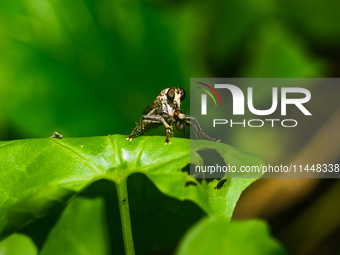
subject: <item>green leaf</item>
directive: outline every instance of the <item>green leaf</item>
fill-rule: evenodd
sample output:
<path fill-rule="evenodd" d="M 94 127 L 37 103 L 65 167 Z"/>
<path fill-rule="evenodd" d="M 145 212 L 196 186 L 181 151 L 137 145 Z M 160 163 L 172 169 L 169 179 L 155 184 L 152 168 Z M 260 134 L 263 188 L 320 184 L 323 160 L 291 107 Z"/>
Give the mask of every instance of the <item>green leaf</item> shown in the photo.
<path fill-rule="evenodd" d="M 214 150 L 221 155 L 227 163 L 238 166 L 244 165 L 259 165 L 264 163 L 258 156 L 234 148 L 225 144 L 208 141 L 191 141 L 187 139 L 172 138 L 172 145 L 164 146 L 164 137 L 152 137 L 142 136 L 127 142 L 122 134 L 105 137 L 75 138 L 54 139 L 49 138 L 0 142 L 0 159 L 2 163 L 0 167 L 0 238 L 4 238 L 16 230 L 44 216 L 59 207 L 96 180 L 105 179 L 113 181 L 116 185 L 119 195 L 128 202 L 127 194 L 121 190 L 129 176 L 134 173 L 141 173 L 146 175 L 161 192 L 173 198 L 192 201 L 208 214 L 222 215 L 229 220 L 241 193 L 254 179 L 228 179 L 222 187 L 217 188 L 219 180 L 205 181 L 200 182 L 190 177 L 188 173 L 181 170 L 190 163 L 190 154 L 197 154 L 193 161 L 201 161 L 200 156 L 196 153 L 202 150 Z"/>
<path fill-rule="evenodd" d="M 177 254 L 180 255 L 184 254 L 187 255 L 194 254 L 207 255 L 220 254 L 237 255 L 241 254 L 254 255 L 280 255 L 287 254 L 280 244 L 275 240 L 269 236 L 267 224 L 260 220 L 234 221 L 229 222 L 225 219 L 217 216 L 213 216 L 202 220 L 189 231 L 180 245 Z"/>
<path fill-rule="evenodd" d="M 43 255 L 47 254 L 78 255 L 96 254 L 101 255 L 109 254 L 109 248 L 107 224 L 104 213 L 104 203 L 101 198 L 89 199 L 78 197 L 66 208 L 57 224 L 51 231 L 45 244 L 40 254 Z"/>
<path fill-rule="evenodd" d="M 35 245 L 30 238 L 25 235 L 19 234 L 13 234 L 0 243 L 0 254 L 3 255 L 16 255 L 20 254 L 29 255 L 37 255 L 38 251 Z"/>

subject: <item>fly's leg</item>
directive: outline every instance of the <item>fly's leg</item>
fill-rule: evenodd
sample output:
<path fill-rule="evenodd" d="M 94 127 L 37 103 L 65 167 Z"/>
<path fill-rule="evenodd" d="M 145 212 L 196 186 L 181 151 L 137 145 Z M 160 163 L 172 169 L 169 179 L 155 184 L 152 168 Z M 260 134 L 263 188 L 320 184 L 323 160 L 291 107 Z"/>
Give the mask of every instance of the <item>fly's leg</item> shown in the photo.
<path fill-rule="evenodd" d="M 203 137 L 208 140 L 219 142 L 220 142 L 220 139 L 216 139 L 209 136 L 203 132 L 201 127 L 196 119 L 196 118 L 189 116 L 185 115 L 186 124 L 192 126 L 198 138 L 198 139 L 202 139 L 202 137 Z M 193 125 L 192 120 L 196 125 L 196 127 Z"/>
<path fill-rule="evenodd" d="M 156 121 L 161 123 L 165 126 L 166 130 L 166 138 L 165 145 L 167 144 L 171 144 L 170 140 L 169 142 L 169 137 L 171 133 L 171 129 L 172 129 L 170 125 L 165 121 L 163 117 L 159 115 L 157 116 L 158 115 L 154 115 L 148 116 L 150 115 L 146 115 L 141 118 L 145 117 L 146 119 Z"/>
<path fill-rule="evenodd" d="M 126 139 L 131 141 L 132 139 L 133 138 L 138 136 L 146 132 L 146 128 L 148 124 L 162 124 L 165 126 L 166 130 L 166 139 L 165 144 L 171 144 L 169 140 L 169 136 L 171 132 L 171 128 L 169 124 L 165 121 L 163 117 L 159 115 L 143 115 L 141 119 L 139 124 L 135 127 L 130 136 L 126 138 Z"/>
<path fill-rule="evenodd" d="M 185 121 L 186 126 L 188 126 L 192 127 L 195 132 L 195 134 L 197 138 L 198 139 L 202 139 L 200 132 L 198 130 L 195 125 L 193 125 L 190 121 L 186 120 Z"/>
<path fill-rule="evenodd" d="M 171 144 L 171 141 L 170 143 L 169 138 L 171 134 L 171 128 L 166 128 L 165 132 L 166 136 L 165 145 L 170 144 Z"/>
<path fill-rule="evenodd" d="M 142 133 L 144 132 L 140 129 L 141 130 L 137 131 L 139 129 L 140 125 L 140 124 L 139 122 L 132 132 L 126 139 L 127 140 L 131 141 L 132 139 L 133 138 L 141 134 Z"/>
<path fill-rule="evenodd" d="M 155 121 L 144 119 L 143 122 L 138 123 L 137 125 L 132 132 L 130 136 L 125 139 L 128 140 L 132 141 L 132 138 L 136 137 L 145 133 L 149 124 L 162 124 L 158 121 Z"/>

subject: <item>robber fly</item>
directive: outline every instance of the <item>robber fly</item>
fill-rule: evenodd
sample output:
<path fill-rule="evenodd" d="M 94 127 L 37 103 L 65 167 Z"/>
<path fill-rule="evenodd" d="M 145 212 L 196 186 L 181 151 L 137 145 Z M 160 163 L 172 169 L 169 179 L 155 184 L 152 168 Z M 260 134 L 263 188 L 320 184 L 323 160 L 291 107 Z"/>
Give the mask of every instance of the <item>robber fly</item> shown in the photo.
<path fill-rule="evenodd" d="M 141 117 L 140 121 L 129 136 L 126 139 L 131 141 L 133 138 L 138 136 L 144 133 L 148 130 L 159 126 L 164 125 L 166 129 L 165 132 L 166 137 L 165 140 L 165 144 L 171 144 L 168 137 L 173 136 L 173 124 L 175 124 L 176 128 L 180 131 L 185 132 L 185 126 L 191 126 L 195 132 L 198 139 L 204 139 L 218 142 L 221 141 L 210 137 L 203 132 L 197 120 L 193 117 L 186 115 L 181 111 L 180 106 L 182 102 L 186 96 L 184 89 L 180 88 L 167 88 L 162 91 L 156 98 L 156 99 L 149 104 L 143 112 L 143 116 Z"/>

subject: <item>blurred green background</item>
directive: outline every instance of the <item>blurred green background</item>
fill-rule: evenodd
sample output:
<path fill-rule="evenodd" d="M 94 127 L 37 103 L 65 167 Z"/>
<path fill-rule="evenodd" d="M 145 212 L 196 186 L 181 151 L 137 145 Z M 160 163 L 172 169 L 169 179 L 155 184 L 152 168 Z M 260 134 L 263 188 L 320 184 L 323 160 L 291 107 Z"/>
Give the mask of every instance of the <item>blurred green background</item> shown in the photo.
<path fill-rule="evenodd" d="M 0 140 L 6 140 L 26 138 L 49 137 L 55 130 L 67 137 L 95 136 L 113 134 L 130 134 L 145 107 L 165 88 L 173 86 L 183 87 L 189 93 L 189 77 L 338 77 L 340 73 L 340 14 L 340 0 L 294 0 L 290 1 L 250 0 L 231 1 L 215 0 L 208 1 L 142 0 L 93 1 L 87 0 L 13 0 L 0 2 Z M 339 238 L 340 234 L 340 182 L 336 180 L 278 179 L 258 181 L 243 194 L 234 218 L 261 217 L 269 220 L 273 233 L 287 248 L 292 254 L 334 254 L 340 252 Z M 292 137 L 277 130 L 265 130 L 266 141 L 259 141 L 249 133 L 231 129 L 224 139 L 235 146 L 261 155 L 266 162 L 281 163 L 290 159 L 310 156 L 312 152 L 308 148 L 322 146 L 323 134 L 339 129 L 340 109 L 328 109 L 327 104 L 318 114 L 325 120 L 298 137 Z M 329 150 L 327 161 L 335 163 L 340 161 L 339 143 L 334 143 Z M 316 87 L 314 93 L 318 93 L 327 102 L 327 93 Z M 266 144 L 277 144 L 276 150 L 266 151 Z M 189 98 L 183 104 L 182 109 L 189 113 Z M 159 129 L 153 133 L 163 134 L 164 130 Z M 334 92 L 335 99 L 340 94 Z"/>

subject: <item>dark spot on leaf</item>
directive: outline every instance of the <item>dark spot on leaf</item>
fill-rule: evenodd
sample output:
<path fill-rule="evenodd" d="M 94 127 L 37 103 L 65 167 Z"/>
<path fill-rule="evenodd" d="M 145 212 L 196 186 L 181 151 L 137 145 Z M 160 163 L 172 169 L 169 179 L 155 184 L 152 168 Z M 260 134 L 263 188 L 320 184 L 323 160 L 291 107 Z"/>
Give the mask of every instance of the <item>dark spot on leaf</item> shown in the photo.
<path fill-rule="evenodd" d="M 189 181 L 185 183 L 185 187 L 187 187 L 191 185 L 196 186 L 197 186 L 197 183 L 196 183 L 192 181 Z"/>
<path fill-rule="evenodd" d="M 186 172 L 189 176 L 190 174 L 190 164 L 188 164 L 183 168 L 181 170 L 182 172 Z"/>
<path fill-rule="evenodd" d="M 224 161 L 224 160 L 220 154 L 215 150 L 211 149 L 204 149 L 206 150 L 201 150 L 197 151 L 203 160 L 204 164 L 205 165 L 200 167 L 202 167 L 206 166 L 206 168 L 210 167 L 210 166 L 214 167 L 219 166 L 221 167 L 229 165 Z M 207 177 L 206 179 L 207 182 L 213 181 L 215 179 L 219 180 L 223 178 L 225 176 L 225 172 L 221 171 L 219 172 L 215 172 L 212 174 L 210 174 L 206 172 L 205 176 L 208 177 L 211 177 L 208 179 Z"/>
<path fill-rule="evenodd" d="M 127 200 L 124 198 L 121 200 L 124 202 Z"/>
<path fill-rule="evenodd" d="M 215 188 L 216 189 L 221 189 L 224 185 L 226 183 L 227 179 L 223 179 L 219 181 Z"/>
<path fill-rule="evenodd" d="M 203 183 L 201 182 L 205 179 L 203 179 L 203 175 L 201 174 L 197 176 L 195 176 L 195 177 L 197 181 L 201 184 Z"/>

